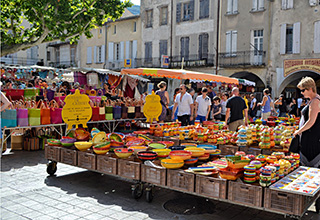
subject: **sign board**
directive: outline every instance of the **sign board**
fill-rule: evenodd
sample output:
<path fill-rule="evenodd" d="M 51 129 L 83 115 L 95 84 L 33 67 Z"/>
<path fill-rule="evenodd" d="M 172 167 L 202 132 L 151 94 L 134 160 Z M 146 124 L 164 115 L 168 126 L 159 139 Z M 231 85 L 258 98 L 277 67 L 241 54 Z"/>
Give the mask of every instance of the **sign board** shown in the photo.
<path fill-rule="evenodd" d="M 152 93 L 153 94 L 146 96 L 145 102 L 146 101 L 145 105 L 144 103 L 143 112 L 144 114 L 147 119 L 146 121 L 149 121 L 151 124 L 156 118 L 157 122 L 159 119 L 157 118 L 161 115 L 162 111 L 162 106 L 160 102 L 160 96 L 155 94 L 153 90 Z"/>
<path fill-rule="evenodd" d="M 320 74 L 320 59 L 297 59 L 293 60 L 284 60 L 284 77 L 286 77 L 291 74 L 295 72 L 302 71 L 311 71 Z"/>
<path fill-rule="evenodd" d="M 125 59 L 124 63 L 124 67 L 131 67 L 132 66 L 131 63 L 131 59 Z"/>
<path fill-rule="evenodd" d="M 166 55 L 162 55 L 161 58 L 161 67 L 164 68 L 169 68 L 169 56 Z"/>
<path fill-rule="evenodd" d="M 64 122 L 68 125 L 68 129 L 71 129 L 74 124 L 77 128 L 80 123 L 85 129 L 87 126 L 87 122 L 91 119 L 92 115 L 92 109 L 89 103 L 90 100 L 88 96 L 84 94 L 80 94 L 80 91 L 77 89 L 74 94 L 69 95 L 64 99 L 65 104 L 62 110 L 62 118 Z"/>

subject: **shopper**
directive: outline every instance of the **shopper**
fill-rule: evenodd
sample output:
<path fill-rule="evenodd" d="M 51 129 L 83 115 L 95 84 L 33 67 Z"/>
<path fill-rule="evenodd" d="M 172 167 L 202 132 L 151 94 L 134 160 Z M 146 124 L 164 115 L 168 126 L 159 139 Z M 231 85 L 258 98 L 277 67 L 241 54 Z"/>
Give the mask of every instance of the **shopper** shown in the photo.
<path fill-rule="evenodd" d="M 278 117 L 286 117 L 287 115 L 287 104 L 284 98 L 284 95 L 282 94 L 278 97 L 280 98 L 276 100 L 274 104 L 277 105 L 278 105 L 279 111 Z"/>
<path fill-rule="evenodd" d="M 225 91 L 222 95 L 222 98 L 220 103 L 221 105 L 221 121 L 225 121 L 226 111 L 226 104 L 229 97 L 229 94 L 226 92 Z"/>
<path fill-rule="evenodd" d="M 290 104 L 289 105 L 290 110 L 289 113 L 291 115 L 298 116 L 298 112 L 297 103 L 295 98 L 292 98 L 292 100 Z"/>
<path fill-rule="evenodd" d="M 232 131 L 236 131 L 240 125 L 247 125 L 248 123 L 248 111 L 244 100 L 239 95 L 239 89 L 235 86 L 232 90 L 232 97 L 228 99 L 226 107 L 227 107 L 226 113 L 226 117 L 225 126 L 229 126 L 229 130 Z M 244 110 L 245 118 L 245 122 L 243 121 L 244 115 L 243 117 L 243 112 Z"/>
<path fill-rule="evenodd" d="M 268 118 L 271 114 L 271 110 L 272 110 L 271 106 L 273 105 L 272 98 L 271 100 L 269 89 L 264 89 L 263 93 L 264 95 L 263 99 L 261 103 L 258 103 L 258 106 L 262 106 L 262 120 L 267 120 Z"/>
<path fill-rule="evenodd" d="M 196 120 L 199 120 L 200 122 L 201 123 L 208 120 L 209 113 L 211 108 L 211 101 L 209 97 L 207 96 L 208 92 L 208 89 L 204 87 L 202 89 L 202 95 L 197 96 L 195 103 Z"/>
<path fill-rule="evenodd" d="M 159 122 L 162 123 L 163 123 L 166 117 L 167 113 L 167 109 L 169 101 L 169 95 L 167 91 L 166 90 L 167 86 L 166 82 L 162 81 L 156 86 L 160 89 L 158 90 L 157 90 L 155 94 L 160 96 L 160 102 L 162 106 L 162 111 L 160 116 L 159 117 Z"/>
<path fill-rule="evenodd" d="M 180 88 L 180 93 L 176 96 L 175 103 L 173 108 L 172 119 L 174 119 L 174 112 L 176 111 L 177 107 L 179 107 L 178 112 L 178 119 L 181 123 L 182 127 L 183 126 L 189 125 L 191 119 L 192 122 L 193 118 L 193 105 L 192 107 L 193 101 L 191 96 L 188 92 L 187 94 L 187 89 L 185 85 L 183 84 L 181 84 L 179 90 Z"/>
<path fill-rule="evenodd" d="M 257 107 L 257 101 L 254 94 L 251 94 L 250 96 L 251 100 L 250 105 L 249 113 L 251 117 L 251 118 L 255 118 L 256 117 Z"/>
<path fill-rule="evenodd" d="M 179 118 L 177 117 L 178 111 L 178 106 L 175 112 L 173 112 L 173 109 L 174 105 L 173 103 L 173 105 L 168 108 L 171 110 L 172 114 L 174 114 L 174 119 L 173 120 L 175 121 Z M 180 93 L 180 89 L 178 88 L 177 87 L 174 91 L 173 102 L 174 103 L 177 95 L 178 94 Z"/>
<path fill-rule="evenodd" d="M 103 93 L 105 97 L 106 95 L 107 99 L 111 99 L 111 97 L 110 84 L 108 82 L 104 82 L 103 88 L 104 86 Z"/>
<path fill-rule="evenodd" d="M 213 99 L 214 102 L 212 110 L 212 113 L 214 120 L 220 121 L 221 119 L 221 110 L 222 108 L 220 102 L 220 98 L 217 96 L 216 95 Z"/>

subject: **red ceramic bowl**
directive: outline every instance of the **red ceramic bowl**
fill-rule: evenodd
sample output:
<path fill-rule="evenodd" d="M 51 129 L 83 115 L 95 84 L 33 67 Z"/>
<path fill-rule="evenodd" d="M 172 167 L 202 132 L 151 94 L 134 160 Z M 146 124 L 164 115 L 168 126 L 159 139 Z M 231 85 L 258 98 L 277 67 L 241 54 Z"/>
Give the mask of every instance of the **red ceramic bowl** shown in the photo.
<path fill-rule="evenodd" d="M 191 159 L 192 153 L 192 152 L 184 150 L 179 150 L 175 151 L 171 151 L 169 155 L 171 159 L 185 160 L 190 159 Z"/>
<path fill-rule="evenodd" d="M 150 160 L 155 160 L 157 158 L 157 154 L 156 152 L 146 151 L 141 151 L 137 153 L 138 158 L 143 161 Z"/>

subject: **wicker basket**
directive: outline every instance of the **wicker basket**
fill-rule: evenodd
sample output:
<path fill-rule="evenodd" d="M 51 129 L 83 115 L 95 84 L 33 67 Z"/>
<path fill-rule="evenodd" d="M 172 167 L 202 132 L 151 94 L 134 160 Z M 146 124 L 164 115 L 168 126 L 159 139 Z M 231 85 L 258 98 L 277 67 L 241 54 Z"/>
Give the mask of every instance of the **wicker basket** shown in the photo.
<path fill-rule="evenodd" d="M 191 173 L 187 173 L 182 170 L 167 170 L 167 186 L 173 189 L 175 189 L 181 191 L 190 192 L 194 192 L 195 188 L 195 175 Z"/>
<path fill-rule="evenodd" d="M 141 181 L 154 184 L 160 186 L 165 186 L 166 184 L 166 178 L 167 170 L 164 168 L 159 168 L 146 165 L 142 164 L 141 167 Z"/>
<path fill-rule="evenodd" d="M 101 172 L 101 173 L 117 175 L 117 162 L 118 162 L 117 158 L 112 157 L 108 155 L 97 155 L 97 171 Z"/>
<path fill-rule="evenodd" d="M 140 162 L 137 162 L 132 159 L 119 159 L 118 162 L 118 175 L 125 178 L 131 179 L 140 180 L 140 176 L 141 172 L 140 168 L 141 166 Z"/>
<path fill-rule="evenodd" d="M 78 165 L 79 167 L 91 170 L 96 170 L 96 155 L 92 153 L 79 151 L 78 154 Z"/>
<path fill-rule="evenodd" d="M 77 151 L 75 150 L 65 148 L 61 148 L 60 153 L 60 161 L 63 163 L 75 166 L 77 165 Z"/>
<path fill-rule="evenodd" d="M 212 198 L 216 198 L 225 199 L 227 198 L 227 180 L 218 178 L 204 176 L 202 175 L 196 175 L 196 192 L 197 194 Z"/>

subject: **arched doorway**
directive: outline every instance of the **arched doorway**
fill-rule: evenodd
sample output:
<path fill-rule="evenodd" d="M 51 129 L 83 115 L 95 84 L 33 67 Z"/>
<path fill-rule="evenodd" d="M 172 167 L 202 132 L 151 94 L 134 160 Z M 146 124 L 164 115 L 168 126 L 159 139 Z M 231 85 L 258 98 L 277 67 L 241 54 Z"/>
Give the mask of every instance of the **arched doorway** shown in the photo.
<path fill-rule="evenodd" d="M 236 78 L 249 80 L 256 83 L 255 90 L 257 92 L 262 92 L 265 87 L 266 87 L 264 83 L 261 79 L 260 77 L 253 73 L 245 71 L 241 71 L 243 72 L 238 72 L 231 75 L 230 77 L 232 77 Z"/>
<path fill-rule="evenodd" d="M 286 78 L 281 84 L 278 90 L 279 91 L 279 95 L 282 94 L 284 94 L 286 98 L 297 98 L 301 96 L 300 90 L 297 88 L 297 84 L 299 83 L 302 78 L 308 76 L 314 79 L 316 83 L 317 87 L 318 93 L 320 92 L 320 73 L 313 72 L 309 71 L 298 71 L 300 72 L 293 73 Z"/>

